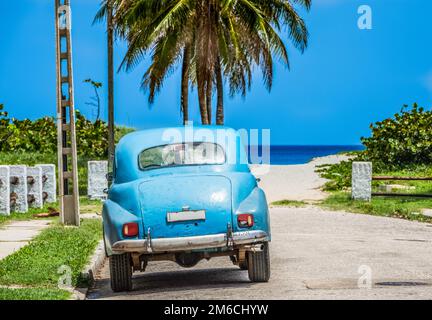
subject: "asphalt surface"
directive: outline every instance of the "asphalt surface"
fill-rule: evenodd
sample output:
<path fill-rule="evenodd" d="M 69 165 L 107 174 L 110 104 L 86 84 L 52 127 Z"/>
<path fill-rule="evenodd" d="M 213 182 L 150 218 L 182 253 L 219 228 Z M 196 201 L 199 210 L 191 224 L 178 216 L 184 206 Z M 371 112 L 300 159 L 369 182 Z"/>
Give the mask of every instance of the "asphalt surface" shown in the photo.
<path fill-rule="evenodd" d="M 347 213 L 324 211 L 315 207 L 305 208 L 271 208 L 272 230 L 273 239 L 271 247 L 272 276 L 270 282 L 257 284 L 250 283 L 246 271 L 241 271 L 226 258 L 218 258 L 203 262 L 191 269 L 184 269 L 171 262 L 155 262 L 149 265 L 145 273 L 134 274 L 134 291 L 127 293 L 113 293 L 110 288 L 108 263 L 99 273 L 94 288 L 89 291 L 88 299 L 232 299 L 432 299 L 432 225 L 395 219 Z"/>

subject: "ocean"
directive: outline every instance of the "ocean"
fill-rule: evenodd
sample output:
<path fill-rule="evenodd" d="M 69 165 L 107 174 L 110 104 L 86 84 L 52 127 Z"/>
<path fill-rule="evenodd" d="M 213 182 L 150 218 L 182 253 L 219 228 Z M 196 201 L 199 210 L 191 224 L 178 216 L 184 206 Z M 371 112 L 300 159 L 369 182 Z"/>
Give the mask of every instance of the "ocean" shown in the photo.
<path fill-rule="evenodd" d="M 320 145 L 314 146 L 310 145 L 304 146 L 298 146 L 288 145 L 286 146 L 271 146 L 270 157 L 270 163 L 273 165 L 283 165 L 304 164 L 310 162 L 313 158 L 326 156 L 336 154 L 341 152 L 352 151 L 364 150 L 364 147 L 361 145 Z M 256 150 L 257 146 L 250 146 L 252 151 Z M 258 147 L 259 153 L 261 156 L 261 147 Z"/>

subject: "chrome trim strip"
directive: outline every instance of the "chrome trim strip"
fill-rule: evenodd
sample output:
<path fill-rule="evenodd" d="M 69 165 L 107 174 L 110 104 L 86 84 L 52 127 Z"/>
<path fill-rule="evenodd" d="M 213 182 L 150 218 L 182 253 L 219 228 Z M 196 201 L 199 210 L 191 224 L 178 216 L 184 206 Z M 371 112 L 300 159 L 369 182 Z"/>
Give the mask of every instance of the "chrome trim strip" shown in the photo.
<path fill-rule="evenodd" d="M 127 252 L 150 253 L 174 252 L 179 251 L 218 248 L 222 248 L 227 247 L 227 234 L 217 234 L 215 235 L 210 235 L 190 237 L 151 239 L 149 243 L 147 240 L 127 240 L 119 241 L 113 244 L 112 249 L 115 252 Z M 266 232 L 258 230 L 233 233 L 233 238 L 234 246 L 240 245 L 251 244 L 267 241 L 268 237 Z"/>

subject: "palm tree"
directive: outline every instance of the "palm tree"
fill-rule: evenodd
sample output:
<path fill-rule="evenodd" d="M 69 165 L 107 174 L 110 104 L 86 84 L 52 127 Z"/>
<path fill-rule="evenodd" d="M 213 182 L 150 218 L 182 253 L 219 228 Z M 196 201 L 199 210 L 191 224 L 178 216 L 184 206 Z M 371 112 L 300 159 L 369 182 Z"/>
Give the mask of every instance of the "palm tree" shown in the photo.
<path fill-rule="evenodd" d="M 106 18 L 107 28 L 107 50 L 108 62 L 107 66 L 108 80 L 108 163 L 109 171 L 111 172 L 113 168 L 115 148 L 115 130 L 114 107 L 114 32 L 115 27 L 113 19 L 114 19 L 114 12 L 116 8 L 117 2 L 116 0 L 103 0 L 102 3 L 101 8 L 96 15 L 93 23 L 101 21 Z"/>
<path fill-rule="evenodd" d="M 212 93 L 217 90 L 217 103 L 216 120 L 217 124 L 224 124 L 223 77 L 227 80 L 231 96 L 240 93 L 244 96 L 251 85 L 253 68 L 257 66 L 261 69 L 266 87 L 270 90 L 273 82 L 273 65 L 275 57 L 289 68 L 289 60 L 286 46 L 279 34 L 286 28 L 292 44 L 303 52 L 307 45 L 308 33 L 304 22 L 297 12 L 294 4 L 310 10 L 311 0 L 149 0 L 112 0 L 116 8 L 114 22 L 118 35 L 128 41 L 128 49 L 121 66 L 127 70 L 133 69 L 148 53 L 152 51 L 152 63 L 144 75 L 142 81 L 142 87 L 149 91 L 149 101 L 153 102 L 157 92 L 161 90 L 166 77 L 174 71 L 178 64 L 182 60 L 182 83 L 181 108 L 184 114 L 184 122 L 188 117 L 188 94 L 189 84 L 197 87 L 202 124 L 212 124 Z"/>
<path fill-rule="evenodd" d="M 190 58 L 190 48 L 187 44 L 184 48 L 183 55 L 182 75 L 181 92 L 181 111 L 183 115 L 183 124 L 186 125 L 189 120 L 189 80 Z"/>

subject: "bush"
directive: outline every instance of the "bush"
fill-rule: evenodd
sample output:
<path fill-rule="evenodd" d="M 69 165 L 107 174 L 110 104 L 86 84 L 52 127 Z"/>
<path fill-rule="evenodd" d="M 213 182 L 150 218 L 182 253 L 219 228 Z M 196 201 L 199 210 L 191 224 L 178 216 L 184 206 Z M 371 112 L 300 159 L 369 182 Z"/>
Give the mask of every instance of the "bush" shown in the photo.
<path fill-rule="evenodd" d="M 20 120 L 13 118 L 9 118 L 8 112 L 4 111 L 4 106 L 0 103 L 0 152 L 26 152 L 46 154 L 57 154 L 57 129 L 54 117 L 46 117 L 32 121 L 28 119 Z M 95 160 L 100 159 L 107 158 L 108 138 L 108 130 L 107 125 L 104 121 L 100 120 L 93 122 L 87 119 L 78 111 L 76 111 L 76 127 L 78 155 L 82 157 Z M 115 138 L 120 139 L 123 135 L 132 131 L 134 129 L 122 127 L 116 127 Z"/>
<path fill-rule="evenodd" d="M 361 138 L 366 150 L 352 155 L 354 157 L 349 161 L 345 161 L 341 163 L 323 167 L 317 170 L 322 177 L 331 180 L 325 184 L 324 189 L 328 191 L 343 190 L 351 187 L 351 175 L 352 161 L 372 161 L 374 173 L 391 175 L 426 176 L 430 175 L 430 166 L 432 162 L 432 111 L 427 111 L 416 104 L 410 109 L 405 105 L 400 113 L 395 114 L 394 117 L 376 123 L 371 125 L 372 135 L 370 138 Z"/>
<path fill-rule="evenodd" d="M 401 112 L 394 115 L 394 117 L 371 125 L 372 135 L 370 138 L 362 138 L 362 141 L 366 148 L 363 158 L 388 168 L 402 168 L 409 165 L 428 164 L 432 164 L 432 111 L 427 111 L 416 104 L 414 104 L 411 110 L 405 105 Z"/>

